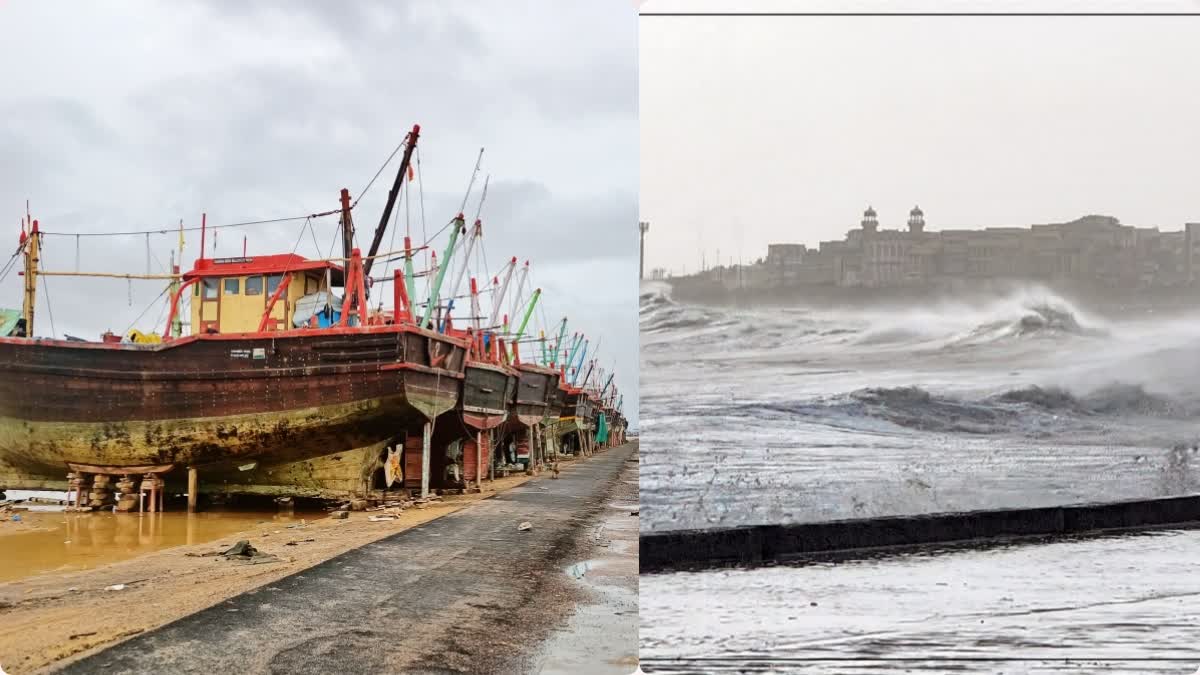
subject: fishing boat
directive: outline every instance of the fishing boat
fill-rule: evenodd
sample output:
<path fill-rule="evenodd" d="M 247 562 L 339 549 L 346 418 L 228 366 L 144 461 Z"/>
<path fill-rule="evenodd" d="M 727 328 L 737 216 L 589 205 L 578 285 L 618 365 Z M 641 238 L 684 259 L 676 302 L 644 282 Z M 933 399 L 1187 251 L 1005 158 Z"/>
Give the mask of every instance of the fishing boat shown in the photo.
<path fill-rule="evenodd" d="M 526 262 L 510 307 L 523 318 L 513 327 L 502 309 L 517 257 L 491 282 L 491 316 L 483 317 L 475 278 L 471 277 L 470 315 L 452 319 L 471 255 L 482 231 L 478 215 L 470 229 L 461 213 L 452 219 L 441 266 L 429 241 L 416 248 L 406 235 L 403 250 L 379 251 L 406 178 L 412 180 L 412 157 L 421 130 L 415 125 L 404 141 L 401 163 L 366 255 L 354 246 L 354 206 L 348 190 L 341 190 L 339 208 L 307 217 L 338 216 L 343 255 L 332 259 L 310 259 L 291 253 L 221 258 L 204 256 L 207 217 L 200 219 L 201 256 L 183 273 L 173 262 L 168 276 L 77 273 L 73 275 L 168 280 L 169 313 L 162 333 L 106 334 L 96 341 L 34 337 L 38 277 L 73 274 L 43 270 L 40 252 L 43 233 L 33 217 L 23 219 L 19 253 L 25 257 L 23 310 L 0 314 L 0 365 L 8 376 L 0 380 L 0 488 L 71 490 L 75 507 L 142 508 L 141 494 L 149 492 L 151 510 L 171 488 L 188 494 L 191 509 L 201 493 L 384 499 L 402 493 L 425 496 L 434 490 L 479 488 L 502 462 L 501 443 L 519 441 L 534 469 L 546 457 L 545 426 L 559 419 L 568 391 L 560 385 L 566 371 L 543 353 L 541 363 L 521 361 L 520 347 L 541 291 L 522 294 L 530 263 Z M 369 291 L 379 282 L 392 282 L 392 310 L 370 310 Z M 390 279 L 370 276 L 374 262 L 404 260 Z M 413 256 L 427 250 L 431 267 L 417 273 Z M 428 299 L 417 301 L 415 279 L 427 281 Z M 455 263 L 459 269 L 443 297 L 443 283 Z"/>
<path fill-rule="evenodd" d="M 0 380 L 0 487 L 90 489 L 101 503 L 111 497 L 111 476 L 125 481 L 175 479 L 187 468 L 192 489 L 206 466 L 292 462 L 383 442 L 412 427 L 420 427 L 457 403 L 468 345 L 464 340 L 405 321 L 369 313 L 365 286 L 420 130 L 416 125 L 407 137 L 401 169 L 367 257 L 354 247 L 349 192 L 342 190 L 340 211 L 345 248 L 342 260 L 308 260 L 294 254 L 217 259 L 203 258 L 204 223 L 201 230 L 201 257 L 190 272 L 173 274 L 170 312 L 162 339 L 138 341 L 103 339 L 95 342 L 34 337 L 37 280 L 41 273 L 39 255 L 42 234 L 37 220 L 23 221 L 20 246 L 25 260 L 25 298 L 20 320 L 8 336 L 0 337 L 0 364 L 7 376 Z M 181 297 L 191 291 L 191 335 L 182 336 L 178 317 Z M 345 297 L 336 303 L 331 290 L 340 283 Z"/>

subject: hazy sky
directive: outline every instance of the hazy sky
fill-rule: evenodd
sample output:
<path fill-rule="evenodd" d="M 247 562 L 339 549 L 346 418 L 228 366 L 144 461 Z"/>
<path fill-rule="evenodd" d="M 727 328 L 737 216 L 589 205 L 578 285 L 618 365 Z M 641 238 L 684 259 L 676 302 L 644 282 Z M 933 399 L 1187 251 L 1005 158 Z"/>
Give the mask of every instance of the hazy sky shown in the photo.
<path fill-rule="evenodd" d="M 704 248 L 711 266 L 719 247 L 723 261 L 762 257 L 769 242 L 815 243 L 844 236 L 873 204 L 883 227 L 903 227 L 910 208 L 919 203 L 931 229 L 1018 225 L 1065 221 L 1090 213 L 1113 215 L 1128 224 L 1180 230 L 1186 221 L 1200 221 L 1200 160 L 1200 17 L 642 17 L 640 23 L 641 219 L 651 221 L 646 266 L 696 270 Z M 719 10 L 731 4 L 649 1 L 640 11 Z M 886 5 L 858 2 L 853 8 L 896 11 L 902 8 L 946 11 L 949 3 Z M 1155 4 L 1155 8 L 1200 12 L 1200 2 Z M 795 10 L 797 3 L 774 2 L 754 9 Z M 849 5 L 808 4 L 804 10 L 846 10 Z M 1106 3 L 1104 10 L 1130 9 L 1128 3 Z M 973 3 L 990 11 L 1006 5 Z"/>
<path fill-rule="evenodd" d="M 427 232 L 432 232 L 456 214 L 481 145 L 486 148 L 482 168 L 492 179 L 483 213 L 487 258 L 493 273 L 512 255 L 532 260 L 532 282 L 544 289 L 544 317 L 554 325 L 566 313 L 572 328 L 602 339 L 601 363 L 616 368 L 627 411 L 636 419 L 637 16 L 631 3 L 357 2 L 212 1 L 71 3 L 0 0 L 0 222 L 7 222 L 14 250 L 27 197 L 46 231 L 92 232 L 198 225 L 203 210 L 211 224 L 298 215 L 336 208 L 339 189 L 361 190 L 414 122 L 422 125 L 420 151 Z M 121 281 L 49 279 L 49 313 L 43 292 L 38 334 L 65 333 L 96 339 L 103 330 L 160 329 L 165 316 L 161 303 L 134 321 L 161 291 L 161 283 Z M 146 243 L 142 237 L 82 239 L 82 269 L 146 272 Z M 251 255 L 291 251 L 300 234 L 298 222 L 279 226 L 224 230 L 218 235 L 216 255 L 240 255 L 245 233 Z M 396 169 L 392 166 L 354 212 L 361 246 L 366 249 Z M 75 239 L 46 238 L 46 269 L 74 269 Z M 335 235 L 336 218 L 315 223 L 320 250 L 305 233 L 297 252 L 324 258 Z M 14 272 L 0 286 L 1 306 L 20 307 L 20 280 Z M 152 237 L 155 272 L 165 266 L 176 236 Z M 408 227 L 421 242 L 420 202 L 414 198 Z M 198 233 L 189 233 L 184 265 L 190 266 L 197 253 Z M 400 213 L 398 243 L 406 225 Z"/>

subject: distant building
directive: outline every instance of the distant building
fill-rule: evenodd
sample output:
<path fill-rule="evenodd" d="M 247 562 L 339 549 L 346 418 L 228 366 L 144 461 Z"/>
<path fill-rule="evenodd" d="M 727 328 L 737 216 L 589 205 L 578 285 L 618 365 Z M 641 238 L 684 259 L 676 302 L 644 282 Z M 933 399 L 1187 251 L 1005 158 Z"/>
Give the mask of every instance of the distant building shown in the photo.
<path fill-rule="evenodd" d="M 1036 224 L 1026 227 L 1000 227 L 927 231 L 924 211 L 917 205 L 909 211 L 906 229 L 881 229 L 878 212 L 871 206 L 864 211 L 858 227 L 848 231 L 843 240 L 821 242 L 813 250 L 800 243 L 775 243 L 768 246 L 766 258 L 738 273 L 739 284 L 753 278 L 755 284 L 888 287 L 951 284 L 964 280 L 1008 279 L 1077 280 L 1105 286 L 1148 287 L 1200 283 L 1200 223 L 1188 223 L 1183 231 L 1163 232 L 1156 227 L 1137 228 L 1122 224 L 1112 216 L 1090 215 L 1066 223 Z"/>

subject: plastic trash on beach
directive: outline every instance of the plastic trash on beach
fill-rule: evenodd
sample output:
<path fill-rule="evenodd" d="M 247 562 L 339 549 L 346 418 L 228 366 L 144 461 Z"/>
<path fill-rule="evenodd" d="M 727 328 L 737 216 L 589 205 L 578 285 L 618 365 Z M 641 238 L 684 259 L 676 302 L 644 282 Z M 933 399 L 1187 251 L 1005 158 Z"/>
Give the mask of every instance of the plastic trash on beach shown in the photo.
<path fill-rule="evenodd" d="M 528 521 L 524 521 L 518 525 L 518 531 L 528 531 L 532 529 L 532 523 Z"/>

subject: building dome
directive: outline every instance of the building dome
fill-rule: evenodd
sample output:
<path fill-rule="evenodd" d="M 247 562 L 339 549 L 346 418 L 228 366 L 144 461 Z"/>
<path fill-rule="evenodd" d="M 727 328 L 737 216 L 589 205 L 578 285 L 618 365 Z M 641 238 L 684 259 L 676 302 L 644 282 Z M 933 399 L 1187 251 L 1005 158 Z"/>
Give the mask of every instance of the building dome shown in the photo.
<path fill-rule="evenodd" d="M 919 216 L 923 216 L 923 212 L 918 206 L 914 206 L 914 208 L 910 211 L 910 215 L 915 217 Z"/>
<path fill-rule="evenodd" d="M 873 218 L 877 216 L 876 211 L 869 205 L 864 213 L 864 217 L 869 218 Z"/>

